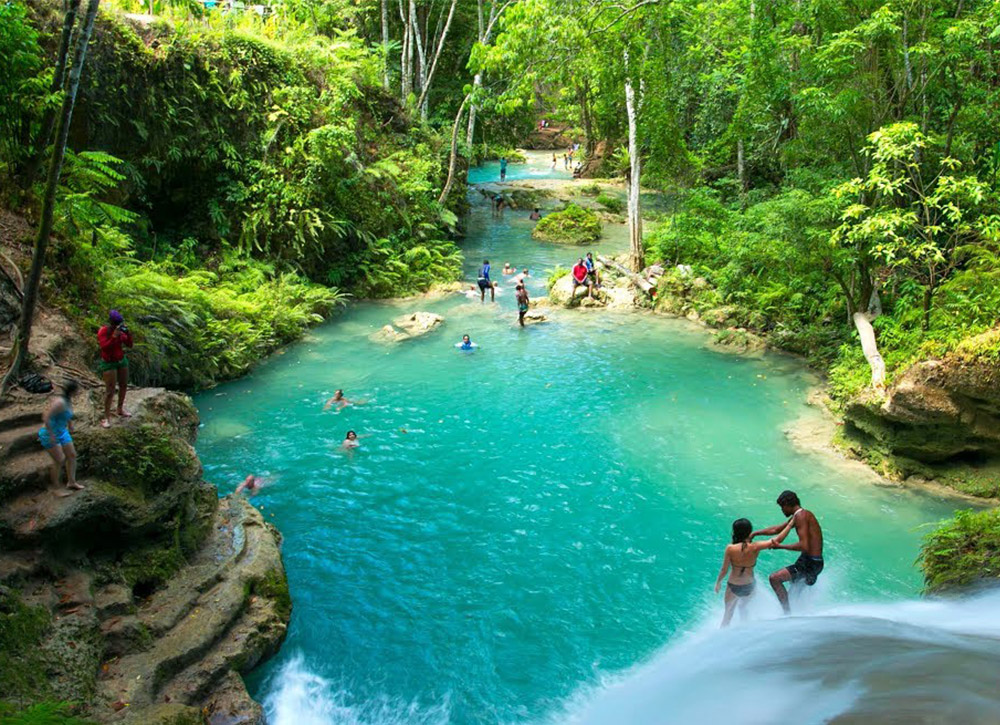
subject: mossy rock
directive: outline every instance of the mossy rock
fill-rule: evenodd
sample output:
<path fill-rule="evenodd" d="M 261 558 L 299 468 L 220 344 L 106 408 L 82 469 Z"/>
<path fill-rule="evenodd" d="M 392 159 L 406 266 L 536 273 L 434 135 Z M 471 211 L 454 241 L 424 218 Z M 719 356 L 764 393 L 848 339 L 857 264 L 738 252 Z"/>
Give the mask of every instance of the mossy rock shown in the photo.
<path fill-rule="evenodd" d="M 926 590 L 937 593 L 960 590 L 981 582 L 1000 578 L 1000 509 L 996 508 L 984 511 L 959 511 L 953 519 L 945 522 L 925 538 L 919 562 L 923 570 Z"/>
<path fill-rule="evenodd" d="M 51 615 L 44 607 L 30 606 L 23 602 L 16 592 L 0 589 L 0 673 L 0 698 L 20 701 L 41 699 L 51 694 L 46 659 L 42 646 L 50 631 Z"/>
<path fill-rule="evenodd" d="M 536 225 L 532 234 L 534 238 L 543 241 L 570 244 L 585 244 L 595 242 L 600 239 L 602 231 L 601 221 L 595 212 L 585 209 L 575 204 L 569 204 L 565 209 L 551 214 L 541 219 Z"/>

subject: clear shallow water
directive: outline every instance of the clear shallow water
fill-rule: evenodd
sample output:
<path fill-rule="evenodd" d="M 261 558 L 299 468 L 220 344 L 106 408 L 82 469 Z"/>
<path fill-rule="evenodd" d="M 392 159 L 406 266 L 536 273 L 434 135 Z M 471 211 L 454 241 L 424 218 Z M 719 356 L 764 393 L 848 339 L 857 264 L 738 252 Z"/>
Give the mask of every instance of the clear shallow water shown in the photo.
<path fill-rule="evenodd" d="M 758 527 L 781 520 L 774 499 L 783 488 L 794 488 L 825 526 L 828 565 L 818 585 L 793 602 L 799 611 L 816 612 L 837 603 L 896 600 L 917 594 L 920 582 L 914 563 L 922 526 L 948 514 L 954 505 L 925 496 L 872 486 L 791 449 L 780 429 L 805 411 L 802 401 L 810 381 L 791 360 L 779 357 L 751 361 L 705 350 L 703 333 L 677 322 L 644 315 L 561 313 L 546 325 L 518 330 L 509 284 L 492 306 L 463 298 L 359 304 L 244 378 L 198 397 L 203 423 L 198 445 L 208 479 L 229 490 L 250 471 L 275 478 L 253 501 L 282 532 L 294 607 L 288 639 L 278 656 L 254 673 L 249 683 L 275 723 L 518 722 L 582 717 L 608 673 L 632 672 L 667 643 L 679 642 L 720 613 L 711 589 L 733 518 L 748 516 Z M 486 253 L 498 271 L 505 258 L 540 271 L 560 261 L 571 251 L 530 241 L 530 226 L 513 213 L 498 221 L 477 207 L 466 246 L 470 276 Z M 440 331 L 392 348 L 369 341 L 368 336 L 399 313 L 419 309 L 439 312 L 447 319 Z M 323 413 L 323 402 L 338 387 L 365 404 Z M 366 437 L 352 457 L 337 449 L 348 428 Z M 786 552 L 761 557 L 760 576 L 793 560 Z M 774 600 L 763 591 L 755 605 L 755 619 L 776 616 Z M 452 344 L 467 331 L 481 348 L 463 355 Z M 530 281 L 538 294 L 542 274 Z"/>

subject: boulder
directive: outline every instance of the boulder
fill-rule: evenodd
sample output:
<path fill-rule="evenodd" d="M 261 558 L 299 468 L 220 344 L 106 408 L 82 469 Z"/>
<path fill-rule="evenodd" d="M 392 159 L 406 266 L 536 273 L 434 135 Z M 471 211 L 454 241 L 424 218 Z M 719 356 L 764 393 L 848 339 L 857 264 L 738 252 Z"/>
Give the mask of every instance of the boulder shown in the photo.
<path fill-rule="evenodd" d="M 905 371 L 882 397 L 870 389 L 849 401 L 845 408 L 845 433 L 861 440 L 884 454 L 927 464 L 936 464 L 973 459 L 983 462 L 1000 458 L 1000 355 L 1000 326 L 989 332 L 966 341 L 954 352 L 939 360 L 930 360 L 915 364 Z"/>
<path fill-rule="evenodd" d="M 589 306 L 604 306 L 604 295 L 601 290 L 594 290 L 594 299 L 588 300 L 586 287 L 578 286 L 574 289 L 571 274 L 566 274 L 558 279 L 549 289 L 548 302 L 553 305 L 564 307 Z"/>
<path fill-rule="evenodd" d="M 525 325 L 538 324 L 543 323 L 548 321 L 547 316 L 538 310 L 530 310 L 525 313 L 524 320 Z"/>
<path fill-rule="evenodd" d="M 444 318 L 434 313 L 419 311 L 395 318 L 390 325 L 386 325 L 370 336 L 373 341 L 387 343 L 394 343 L 422 336 L 436 329 L 444 322 Z"/>

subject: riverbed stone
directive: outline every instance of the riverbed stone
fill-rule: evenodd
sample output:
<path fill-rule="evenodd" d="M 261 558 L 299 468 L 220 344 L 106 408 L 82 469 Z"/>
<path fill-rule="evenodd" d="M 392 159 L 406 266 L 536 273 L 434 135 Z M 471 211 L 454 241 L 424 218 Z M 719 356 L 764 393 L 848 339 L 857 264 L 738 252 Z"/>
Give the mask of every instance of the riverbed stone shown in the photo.
<path fill-rule="evenodd" d="M 425 335 L 437 329 L 444 321 L 443 317 L 434 313 L 419 311 L 395 317 L 391 325 L 386 325 L 370 336 L 373 341 L 387 343 L 395 343 Z"/>

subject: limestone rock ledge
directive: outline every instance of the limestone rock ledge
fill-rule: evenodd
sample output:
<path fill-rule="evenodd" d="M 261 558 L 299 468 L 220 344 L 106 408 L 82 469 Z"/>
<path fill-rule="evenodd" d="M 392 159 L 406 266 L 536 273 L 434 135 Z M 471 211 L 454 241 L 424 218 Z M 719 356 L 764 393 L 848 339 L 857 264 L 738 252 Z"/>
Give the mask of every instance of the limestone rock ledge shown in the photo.
<path fill-rule="evenodd" d="M 291 607 L 280 551 L 280 535 L 243 497 L 218 498 L 215 487 L 203 482 L 201 466 L 192 446 L 197 428 L 197 412 L 187 397 L 158 390 L 136 390 L 128 400 L 135 416 L 106 430 L 96 425 L 96 417 L 83 400 L 74 434 L 80 459 L 79 479 L 86 489 L 70 495 L 49 488 L 46 457 L 33 439 L 38 426 L 37 402 L 29 410 L 10 406 L 0 409 L 0 613 L 11 612 L 33 624 L 0 682 L 0 699 L 24 703 L 52 700 L 77 702 L 87 718 L 101 722 L 156 723 L 204 722 L 252 725 L 264 722 L 261 707 L 250 698 L 240 676 L 277 650 L 285 635 Z"/>
<path fill-rule="evenodd" d="M 941 359 L 917 363 L 904 372 L 883 397 L 869 390 L 848 402 L 845 411 L 845 434 L 887 455 L 911 462 L 934 465 L 962 461 L 986 462 L 1000 458 L 1000 360 L 995 349 L 1000 346 L 1000 327 L 967 341 L 958 349 Z"/>

